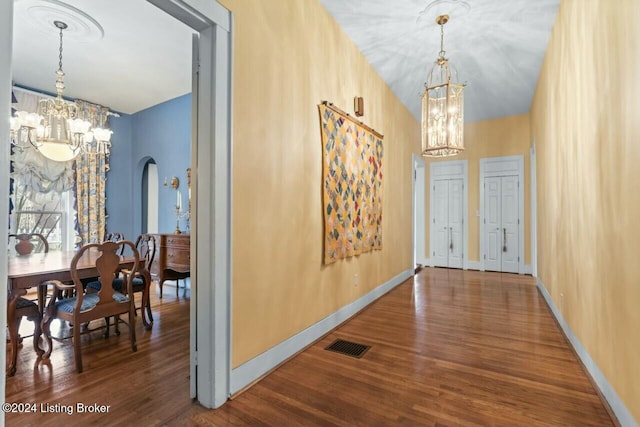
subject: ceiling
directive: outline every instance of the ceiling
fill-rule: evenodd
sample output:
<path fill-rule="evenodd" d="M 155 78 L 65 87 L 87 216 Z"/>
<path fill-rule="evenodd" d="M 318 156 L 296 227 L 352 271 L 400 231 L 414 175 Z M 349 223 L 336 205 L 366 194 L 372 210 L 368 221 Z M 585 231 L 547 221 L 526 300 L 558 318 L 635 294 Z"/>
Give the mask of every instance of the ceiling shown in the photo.
<path fill-rule="evenodd" d="M 560 0 L 392 0 L 320 0 L 385 81 L 416 118 L 420 119 L 420 97 L 427 74 L 440 50 L 440 27 L 434 22 L 437 15 L 448 13 L 451 18 L 444 28 L 445 54 L 457 69 L 460 82 L 465 83 L 465 121 L 475 121 L 528 112 L 548 41 Z M 122 113 L 133 113 L 184 94 L 191 92 L 191 29 L 143 0 L 15 0 L 13 77 L 16 84 L 55 93 L 55 73 L 58 63 L 58 30 L 50 23 L 55 19 L 66 21 L 70 26 L 64 33 L 63 68 L 66 74 L 64 95 L 102 104 Z"/>
<path fill-rule="evenodd" d="M 63 0 L 15 0 L 13 42 L 13 79 L 15 84 L 55 94 L 56 72 L 58 68 L 59 30 L 52 25 L 53 20 L 61 20 L 69 25 L 63 34 L 64 97 L 78 98 L 106 106 L 118 112 L 130 114 L 185 94 L 191 92 L 191 29 L 144 0 Z"/>
<path fill-rule="evenodd" d="M 429 71 L 440 50 L 440 28 L 434 19 L 439 15 L 450 14 L 450 20 L 444 27 L 444 45 L 446 56 L 458 71 L 459 81 L 467 84 L 465 91 L 465 122 L 483 120 L 528 112 L 560 0 L 320 0 L 392 90 L 419 121 L 421 114 L 420 96 Z"/>

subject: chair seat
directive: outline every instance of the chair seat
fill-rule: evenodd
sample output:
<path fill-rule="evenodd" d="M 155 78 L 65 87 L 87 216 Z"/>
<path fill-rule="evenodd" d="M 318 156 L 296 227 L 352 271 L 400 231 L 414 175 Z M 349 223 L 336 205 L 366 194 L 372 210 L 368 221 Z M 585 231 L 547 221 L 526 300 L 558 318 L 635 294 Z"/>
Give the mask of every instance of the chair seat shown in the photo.
<path fill-rule="evenodd" d="M 76 302 L 76 297 L 72 297 L 56 301 L 55 304 L 57 310 L 62 311 L 73 314 Z M 96 292 L 95 294 L 85 294 L 82 303 L 81 307 L 80 312 L 85 312 L 94 308 L 97 304 L 99 300 L 99 296 Z M 129 301 L 129 298 L 125 295 L 119 292 L 114 292 L 113 297 L 114 300 L 119 303 L 124 303 Z"/>
<path fill-rule="evenodd" d="M 19 297 L 16 301 L 16 309 L 23 309 L 29 307 L 36 307 L 37 309 L 37 305 L 35 302 L 22 297 Z"/>
<path fill-rule="evenodd" d="M 139 277 L 135 277 L 132 282 L 133 290 L 135 291 L 140 290 L 144 287 L 144 283 L 143 279 Z M 113 289 L 119 292 L 121 292 L 123 288 L 124 280 L 121 278 L 117 278 L 113 280 L 112 285 Z M 101 283 L 98 281 L 92 281 L 87 284 L 87 287 L 96 291 L 99 291 L 101 288 Z"/>

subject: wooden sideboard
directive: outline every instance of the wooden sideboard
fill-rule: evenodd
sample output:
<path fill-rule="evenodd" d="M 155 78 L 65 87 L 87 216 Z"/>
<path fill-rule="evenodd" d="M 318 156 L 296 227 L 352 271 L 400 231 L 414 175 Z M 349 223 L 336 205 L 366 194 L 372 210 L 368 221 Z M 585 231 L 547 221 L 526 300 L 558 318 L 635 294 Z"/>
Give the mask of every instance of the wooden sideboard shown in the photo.
<path fill-rule="evenodd" d="M 176 295 L 178 292 L 178 280 L 186 278 L 190 276 L 190 234 L 155 234 L 157 244 L 156 255 L 152 266 L 151 273 L 157 277 L 160 289 L 160 298 L 162 298 L 162 290 L 164 281 L 169 280 L 176 280 Z"/>

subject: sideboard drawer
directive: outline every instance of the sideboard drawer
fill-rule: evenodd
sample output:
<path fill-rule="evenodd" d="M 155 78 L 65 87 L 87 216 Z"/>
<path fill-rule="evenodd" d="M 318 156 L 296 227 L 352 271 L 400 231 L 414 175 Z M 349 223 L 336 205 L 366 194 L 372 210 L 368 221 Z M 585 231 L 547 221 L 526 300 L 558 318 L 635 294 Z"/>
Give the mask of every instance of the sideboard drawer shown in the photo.
<path fill-rule="evenodd" d="M 174 248 L 185 248 L 188 250 L 190 246 L 190 239 L 188 235 L 186 236 L 166 236 L 161 243 L 161 245 Z"/>
<path fill-rule="evenodd" d="M 166 264 L 167 268 L 178 268 L 181 270 L 188 270 L 190 266 L 190 253 L 188 249 L 184 249 L 176 247 L 166 247 Z"/>

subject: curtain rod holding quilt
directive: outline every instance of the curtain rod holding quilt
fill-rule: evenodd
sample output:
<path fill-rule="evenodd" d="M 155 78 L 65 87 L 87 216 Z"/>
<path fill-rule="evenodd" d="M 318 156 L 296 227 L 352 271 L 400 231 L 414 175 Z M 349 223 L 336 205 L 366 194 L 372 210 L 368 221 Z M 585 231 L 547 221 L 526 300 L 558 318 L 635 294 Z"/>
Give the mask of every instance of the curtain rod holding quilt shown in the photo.
<path fill-rule="evenodd" d="M 363 127 L 368 131 L 372 133 L 379 138 L 383 140 L 383 135 L 378 132 L 374 129 L 364 124 L 337 107 L 333 104 L 327 101 L 322 101 L 321 103 L 337 113 L 345 117 L 356 124 Z"/>

